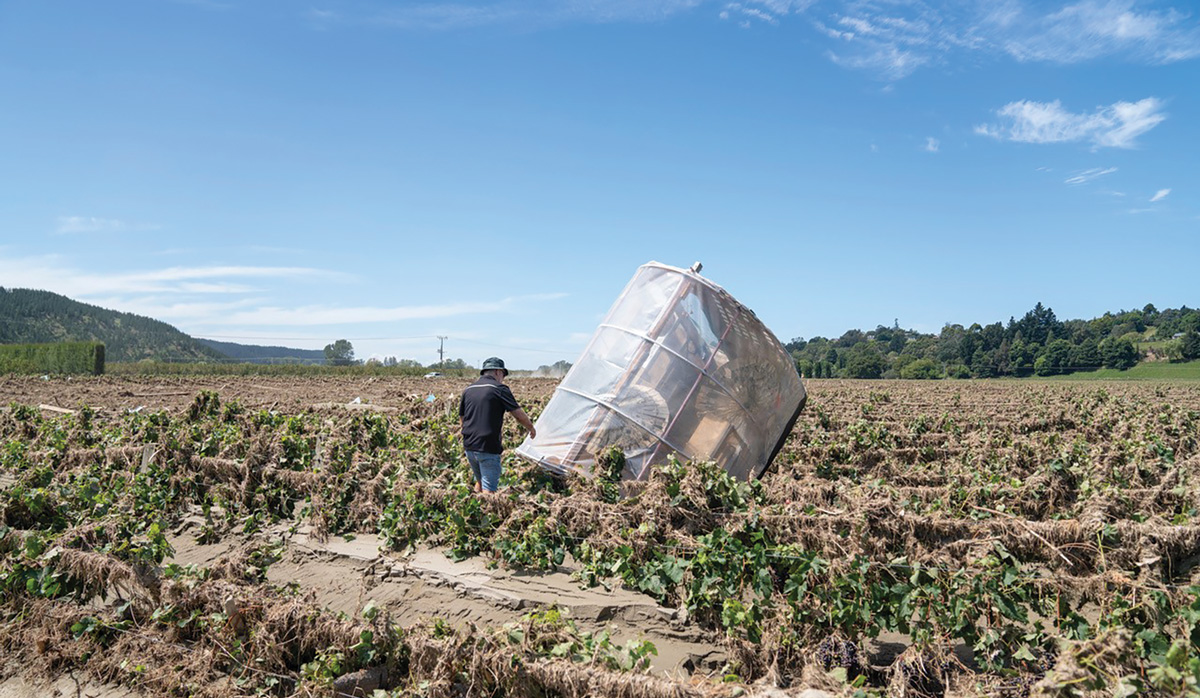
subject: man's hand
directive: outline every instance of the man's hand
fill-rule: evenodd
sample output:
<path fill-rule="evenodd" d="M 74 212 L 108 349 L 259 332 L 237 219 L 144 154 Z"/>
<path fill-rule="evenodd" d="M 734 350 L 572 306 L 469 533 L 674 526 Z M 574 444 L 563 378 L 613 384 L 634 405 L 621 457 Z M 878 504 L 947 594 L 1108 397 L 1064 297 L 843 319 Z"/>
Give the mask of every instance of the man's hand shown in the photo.
<path fill-rule="evenodd" d="M 522 409 L 518 408 L 511 413 L 517 421 L 527 430 L 530 438 L 536 438 L 536 430 L 531 420 L 526 413 Z"/>

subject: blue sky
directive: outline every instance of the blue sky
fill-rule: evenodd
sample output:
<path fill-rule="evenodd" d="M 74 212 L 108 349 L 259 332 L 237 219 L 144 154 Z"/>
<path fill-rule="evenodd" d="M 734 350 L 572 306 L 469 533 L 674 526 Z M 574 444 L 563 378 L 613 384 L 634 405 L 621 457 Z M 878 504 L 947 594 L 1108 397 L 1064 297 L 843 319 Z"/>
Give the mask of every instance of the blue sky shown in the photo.
<path fill-rule="evenodd" d="M 0 0 L 0 286 L 42 288 L 100 305 L 162 319 L 197 337 L 313 348 L 347 337 L 360 358 L 391 356 L 434 362 L 441 334 L 448 356 L 475 364 L 493 354 L 522 369 L 577 358 L 600 319 L 640 264 L 653 260 L 684 267 L 702 260 L 706 275 L 751 308 L 783 341 L 892 324 L 935 333 L 946 323 L 1005 321 L 1043 301 L 1064 320 L 1153 303 L 1161 308 L 1200 304 L 1200 174 L 1200 8 L 1185 2 L 1008 2 L 604 0 L 388 1 L 382 0 Z"/>

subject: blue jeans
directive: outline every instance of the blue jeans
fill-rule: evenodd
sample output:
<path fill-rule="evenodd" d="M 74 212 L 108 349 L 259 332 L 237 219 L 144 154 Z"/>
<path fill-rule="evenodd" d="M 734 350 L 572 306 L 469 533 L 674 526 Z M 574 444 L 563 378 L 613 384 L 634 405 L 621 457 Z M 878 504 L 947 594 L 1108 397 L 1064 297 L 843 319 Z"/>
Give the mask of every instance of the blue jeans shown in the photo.
<path fill-rule="evenodd" d="M 493 492 L 497 490 L 501 473 L 501 455 L 474 451 L 466 451 L 466 455 L 476 482 L 481 484 L 484 491 Z"/>

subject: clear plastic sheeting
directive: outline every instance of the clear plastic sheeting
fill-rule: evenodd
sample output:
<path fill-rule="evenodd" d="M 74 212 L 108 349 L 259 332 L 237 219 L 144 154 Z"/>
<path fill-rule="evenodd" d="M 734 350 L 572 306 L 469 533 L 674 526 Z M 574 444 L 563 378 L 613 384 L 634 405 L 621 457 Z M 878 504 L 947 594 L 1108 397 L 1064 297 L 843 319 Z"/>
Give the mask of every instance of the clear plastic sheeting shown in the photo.
<path fill-rule="evenodd" d="M 648 477 L 651 465 L 664 462 L 671 453 L 685 460 L 712 460 L 740 479 L 758 477 L 776 455 L 807 397 L 793 361 L 772 333 L 750 311 L 717 285 L 694 272 L 652 262 L 640 267 L 597 329 L 585 351 L 564 378 L 536 422 L 537 439 L 526 439 L 516 453 L 554 472 L 591 474 L 597 457 L 611 447 L 620 447 L 626 458 L 625 480 L 641 480 Z"/>

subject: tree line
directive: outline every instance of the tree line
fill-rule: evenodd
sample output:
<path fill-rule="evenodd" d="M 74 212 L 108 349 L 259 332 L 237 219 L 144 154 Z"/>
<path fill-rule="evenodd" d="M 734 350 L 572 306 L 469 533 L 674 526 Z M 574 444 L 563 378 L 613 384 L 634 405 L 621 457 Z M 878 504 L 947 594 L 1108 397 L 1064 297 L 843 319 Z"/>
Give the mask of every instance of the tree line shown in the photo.
<path fill-rule="evenodd" d="M 913 379 L 1047 376 L 1109 368 L 1125 370 L 1144 360 L 1192 361 L 1200 358 L 1200 310 L 1185 307 L 1159 311 L 1152 303 L 1139 310 L 1111 312 L 1090 320 L 1058 320 L 1053 310 L 1039 303 L 1018 320 L 1011 317 L 1007 323 L 961 325 L 948 323 L 938 334 L 928 334 L 900 328 L 897 322 L 892 327 L 878 326 L 874 331 L 850 330 L 838 338 L 796 338 L 785 344 L 803 377 L 828 378 L 906 378 Z"/>
<path fill-rule="evenodd" d="M 115 311 L 80 302 L 53 292 L 29 289 L 7 289 L 0 286 L 0 344 L 47 343 L 80 341 L 104 343 L 107 361 L 112 362 L 129 362 L 167 357 L 195 361 L 219 360 L 226 357 L 220 352 L 204 345 L 165 322 L 134 314 Z"/>

